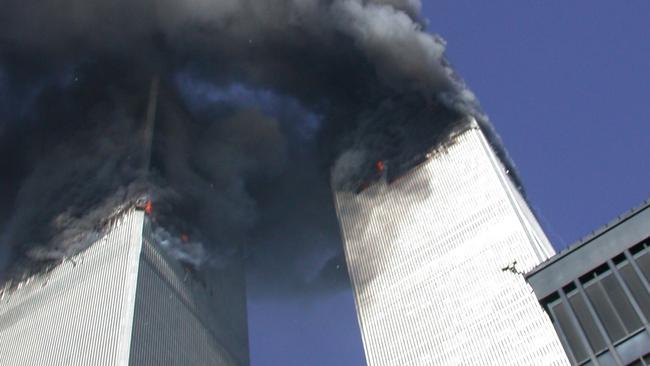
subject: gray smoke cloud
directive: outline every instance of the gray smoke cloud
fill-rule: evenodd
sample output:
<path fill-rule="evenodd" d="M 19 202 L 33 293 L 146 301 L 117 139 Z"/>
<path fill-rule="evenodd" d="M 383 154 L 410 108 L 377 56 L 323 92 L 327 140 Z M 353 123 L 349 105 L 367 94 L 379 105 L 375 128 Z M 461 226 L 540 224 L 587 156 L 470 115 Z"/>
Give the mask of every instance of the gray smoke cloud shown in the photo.
<path fill-rule="evenodd" d="M 153 196 L 157 221 L 168 230 L 165 237 L 184 233 L 206 248 L 206 261 L 245 250 L 251 275 L 269 291 L 330 288 L 345 284 L 346 273 L 330 188 L 354 190 L 372 178 L 374 163 L 385 161 L 388 175 L 396 177 L 418 163 L 426 151 L 463 126 L 464 115 L 474 115 L 492 133 L 473 96 L 444 59 L 445 42 L 424 30 L 420 0 L 161 0 L 125 1 L 44 0 L 36 2 L 5 0 L 0 11 L 0 146 L 2 179 L 0 183 L 0 244 L 14 270 L 62 259 L 81 250 L 100 234 L 104 221 L 147 191 Z M 161 78 L 150 172 L 142 169 L 144 124 L 150 81 L 155 74 Z"/>

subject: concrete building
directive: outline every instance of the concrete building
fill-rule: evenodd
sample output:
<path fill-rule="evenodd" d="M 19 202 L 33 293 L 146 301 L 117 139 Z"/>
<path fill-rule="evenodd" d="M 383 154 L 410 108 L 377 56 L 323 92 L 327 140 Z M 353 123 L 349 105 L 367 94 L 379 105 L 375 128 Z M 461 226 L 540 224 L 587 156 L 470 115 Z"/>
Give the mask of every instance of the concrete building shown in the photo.
<path fill-rule="evenodd" d="M 554 251 L 532 213 L 475 121 L 469 128 L 455 136 L 444 146 L 428 155 L 427 160 L 390 184 L 384 177 L 360 192 L 338 191 L 334 193 L 367 361 L 372 365 L 568 365 L 568 361 L 552 325 L 520 272 L 529 270 L 552 255 Z"/>
<path fill-rule="evenodd" d="M 648 322 L 650 316 L 650 200 L 638 208 L 621 217 L 542 264 L 527 274 L 527 279 L 533 288 L 541 304 L 550 316 L 573 365 L 650 365 L 650 328 Z"/>
<path fill-rule="evenodd" d="M 189 271 L 153 243 L 150 223 L 142 211 L 130 210 L 118 219 L 105 235 L 85 251 L 48 272 L 24 282 L 0 295 L 0 365 L 249 365 L 245 292 L 243 266 L 235 264 L 206 273 Z"/>

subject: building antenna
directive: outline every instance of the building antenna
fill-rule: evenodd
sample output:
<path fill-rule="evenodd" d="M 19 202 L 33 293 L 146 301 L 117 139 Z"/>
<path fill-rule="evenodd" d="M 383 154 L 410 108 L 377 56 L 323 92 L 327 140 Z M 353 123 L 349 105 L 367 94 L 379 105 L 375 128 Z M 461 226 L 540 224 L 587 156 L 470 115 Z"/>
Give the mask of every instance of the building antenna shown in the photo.
<path fill-rule="evenodd" d="M 152 149 L 157 103 L 159 88 L 159 76 L 155 75 L 151 80 L 146 113 L 142 138 L 143 153 L 142 170 L 142 178 L 145 182 L 149 179 L 152 154 Z M 141 197 L 136 200 L 135 205 L 136 209 L 144 211 L 149 216 L 152 212 L 151 192 L 148 191 Z"/>
<path fill-rule="evenodd" d="M 157 105 L 158 94 L 159 90 L 159 76 L 155 75 L 151 81 L 146 115 L 143 138 L 144 156 L 143 169 L 145 176 L 149 176 L 152 153 L 152 148 Z"/>

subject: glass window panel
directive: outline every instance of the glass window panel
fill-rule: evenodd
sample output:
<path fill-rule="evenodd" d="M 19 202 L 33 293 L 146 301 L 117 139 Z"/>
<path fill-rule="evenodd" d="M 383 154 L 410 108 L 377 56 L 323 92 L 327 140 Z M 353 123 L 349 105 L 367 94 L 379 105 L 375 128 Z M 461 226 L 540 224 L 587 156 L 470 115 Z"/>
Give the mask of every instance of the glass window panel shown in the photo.
<path fill-rule="evenodd" d="M 588 339 L 592 349 L 596 353 L 606 348 L 606 344 L 590 312 L 586 304 L 581 295 L 577 293 L 569 297 L 569 301 Z"/>
<path fill-rule="evenodd" d="M 605 352 L 607 353 L 604 353 L 598 357 L 597 356 L 598 366 L 618 366 L 620 365 L 614 358 L 610 352 Z"/>
<path fill-rule="evenodd" d="M 599 283 L 593 283 L 593 284 L 585 288 L 587 294 L 607 332 L 611 341 L 615 342 L 621 339 L 625 336 L 625 331 L 622 325 L 615 315 L 614 310 L 606 298 L 604 293 L 601 288 Z"/>
<path fill-rule="evenodd" d="M 643 284 L 631 265 L 628 264 L 620 268 L 619 270 L 624 280 L 630 289 L 639 306 L 647 319 L 650 319 L 650 295 Z"/>
<path fill-rule="evenodd" d="M 644 274 L 647 280 L 650 281 L 650 256 L 649 251 L 645 251 L 642 255 L 636 258 L 636 261 L 641 270 Z"/>
<path fill-rule="evenodd" d="M 552 305 L 552 310 L 557 320 L 559 326 L 562 330 L 568 343 L 568 347 L 578 362 L 579 363 L 587 359 L 588 355 L 579 335 L 578 331 L 571 322 L 567 309 L 563 306 L 563 302 L 553 306 Z"/>
<path fill-rule="evenodd" d="M 633 332 L 641 328 L 642 324 L 639 317 L 622 287 L 614 275 L 609 275 L 602 278 L 601 282 L 611 301 L 616 309 L 619 316 L 622 319 L 628 334 Z"/>

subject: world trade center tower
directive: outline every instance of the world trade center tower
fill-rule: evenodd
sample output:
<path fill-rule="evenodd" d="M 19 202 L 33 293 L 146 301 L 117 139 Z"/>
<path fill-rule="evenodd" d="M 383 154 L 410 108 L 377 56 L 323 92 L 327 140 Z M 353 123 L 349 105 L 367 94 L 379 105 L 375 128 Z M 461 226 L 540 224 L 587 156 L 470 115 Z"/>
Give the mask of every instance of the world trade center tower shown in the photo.
<path fill-rule="evenodd" d="M 244 260 L 237 251 L 216 261 L 197 266 L 174 254 L 171 232 L 157 218 L 150 195 L 144 193 L 140 198 L 117 205 L 113 213 L 99 221 L 94 229 L 86 234 L 95 239 L 87 248 L 77 254 L 52 263 L 53 267 L 30 270 L 31 276 L 0 287 L 0 365 L 27 365 L 84 366 L 88 365 L 181 366 L 192 365 L 249 366 L 247 314 Z M 158 96 L 158 78 L 152 78 L 144 130 L 143 171 L 148 173 L 151 161 L 153 132 Z M 188 235 L 178 233 L 181 245 L 191 245 Z M 180 217 L 171 214 L 167 222 L 181 221 Z"/>
<path fill-rule="evenodd" d="M 200 365 L 239 366 L 249 365 L 245 290 L 243 268 L 235 262 L 227 267 L 191 270 L 166 253 L 156 239 L 151 221 L 141 210 L 129 209 L 118 217 L 105 234 L 85 251 L 41 275 L 35 276 L 0 296 L 0 365 Z"/>
<path fill-rule="evenodd" d="M 472 120 L 464 131 L 457 133 L 439 149 L 430 151 L 422 163 L 391 182 L 384 176 L 359 191 L 335 189 L 334 193 L 367 361 L 371 365 L 569 365 L 566 356 L 550 322 L 521 274 L 553 255 L 554 251 L 522 196 L 476 122 Z"/>

